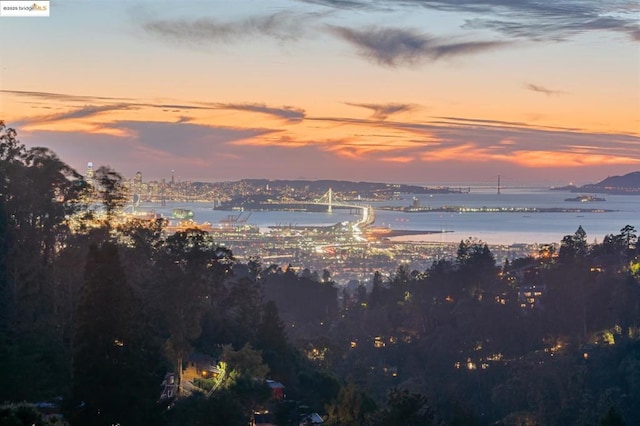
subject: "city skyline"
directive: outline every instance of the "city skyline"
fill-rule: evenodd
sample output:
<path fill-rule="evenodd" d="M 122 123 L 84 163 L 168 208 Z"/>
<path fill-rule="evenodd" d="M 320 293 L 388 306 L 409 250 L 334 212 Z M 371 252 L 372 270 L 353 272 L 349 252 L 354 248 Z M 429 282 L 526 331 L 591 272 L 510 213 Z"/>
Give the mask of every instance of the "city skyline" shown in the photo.
<path fill-rule="evenodd" d="M 270 2 L 244 1 L 228 2 L 102 2 L 52 1 L 50 18 L 3 18 L 0 37 L 14 41 L 3 48 L 4 61 L 0 67 L 0 119 L 18 130 L 22 143 L 48 147 L 81 173 L 88 163 L 111 166 L 129 178 L 139 171 L 148 179 L 169 178 L 173 169 L 177 179 L 211 181 L 251 178 L 292 179 L 335 179 L 413 183 L 450 182 L 490 182 L 499 174 L 505 182 L 592 183 L 607 177 L 640 170 L 640 28 L 637 23 L 638 3 L 621 0 L 598 2 L 566 0 L 547 4 L 528 0 L 404 0 L 275 0 Z"/>

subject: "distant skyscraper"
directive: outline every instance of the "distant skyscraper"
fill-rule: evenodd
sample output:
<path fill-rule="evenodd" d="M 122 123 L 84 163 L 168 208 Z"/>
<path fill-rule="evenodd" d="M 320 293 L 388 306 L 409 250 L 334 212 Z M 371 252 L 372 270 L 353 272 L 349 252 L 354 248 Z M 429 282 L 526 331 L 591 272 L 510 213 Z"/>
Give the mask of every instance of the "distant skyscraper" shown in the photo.
<path fill-rule="evenodd" d="M 87 167 L 85 178 L 88 180 L 92 180 L 94 177 L 93 163 L 92 162 L 88 162 Z"/>
<path fill-rule="evenodd" d="M 141 185 L 142 183 L 142 175 L 140 171 L 138 171 L 135 175 L 134 183 L 137 185 Z"/>
<path fill-rule="evenodd" d="M 172 169 L 171 173 L 172 173 L 171 177 L 171 181 L 170 183 L 172 187 L 175 183 L 175 170 Z"/>
<path fill-rule="evenodd" d="M 89 185 L 93 186 L 95 183 L 95 175 L 93 167 L 93 162 L 88 162 L 87 165 L 87 169 L 85 175 L 85 180 Z"/>

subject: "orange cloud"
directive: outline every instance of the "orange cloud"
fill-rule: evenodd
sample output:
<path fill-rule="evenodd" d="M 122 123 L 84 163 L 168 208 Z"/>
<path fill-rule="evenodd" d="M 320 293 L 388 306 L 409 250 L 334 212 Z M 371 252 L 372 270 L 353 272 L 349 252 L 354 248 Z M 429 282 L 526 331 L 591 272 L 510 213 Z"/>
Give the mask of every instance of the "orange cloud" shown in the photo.
<path fill-rule="evenodd" d="M 135 132 L 125 128 L 107 127 L 101 123 L 97 123 L 86 121 L 62 121 L 60 122 L 29 124 L 20 127 L 20 132 L 28 134 L 33 132 L 46 131 L 62 133 L 67 132 L 73 133 L 98 134 L 118 137 L 121 138 L 135 138 L 136 136 Z"/>
<path fill-rule="evenodd" d="M 595 154 L 585 154 L 578 152 L 531 151 L 515 151 L 508 157 L 511 162 L 527 167 L 535 168 L 546 167 L 577 167 L 588 166 L 611 165 L 633 165 L 640 164 L 640 159 L 619 156 Z"/>
<path fill-rule="evenodd" d="M 361 166 L 367 162 L 380 165 L 407 164 L 418 167 L 421 162 L 430 164 L 481 163 L 484 168 L 494 167 L 492 162 L 530 168 L 592 167 L 640 164 L 640 143 L 636 134 L 623 133 L 589 132 L 584 129 L 533 125 L 522 122 L 478 118 L 439 116 L 413 120 L 404 115 L 402 120 L 382 120 L 392 114 L 418 113 L 408 104 L 348 104 L 374 110 L 374 119 L 364 119 L 345 116 L 317 116 L 300 107 L 276 107 L 254 102 L 214 103 L 121 100 L 109 98 L 80 98 L 63 95 L 34 93 L 35 97 L 53 97 L 53 114 L 33 116 L 27 108 L 12 110 L 21 114 L 16 125 L 21 132 L 50 132 L 76 134 L 80 139 L 90 135 L 107 135 L 139 147 L 136 152 L 167 163 L 177 156 L 193 162 L 193 167 L 206 167 L 210 160 L 203 161 L 202 152 L 209 152 L 227 160 L 243 161 L 255 154 L 259 159 L 266 147 L 277 147 L 282 155 L 299 155 L 312 161 L 322 155 L 328 163 L 333 158 L 338 163 L 358 162 Z M 44 107 L 38 106 L 37 110 L 40 115 Z"/>
<path fill-rule="evenodd" d="M 415 161 L 415 157 L 401 156 L 398 156 L 394 157 L 385 157 L 380 160 L 382 161 L 394 163 L 403 163 L 401 164 L 409 163 Z"/>
<path fill-rule="evenodd" d="M 329 145 L 324 148 L 325 151 L 330 152 L 342 157 L 357 159 L 362 159 L 373 154 L 380 153 L 385 153 L 402 151 L 407 148 L 412 148 L 413 143 L 404 143 L 407 141 L 393 141 L 385 143 L 373 143 L 357 138 L 351 138 L 338 141 L 338 144 Z"/>
<path fill-rule="evenodd" d="M 479 148 L 474 144 L 468 143 L 461 145 L 443 148 L 427 152 L 421 154 L 421 160 L 425 162 L 434 162 L 451 160 L 462 161 L 487 161 L 495 158 L 498 156 L 487 153 L 487 149 Z"/>

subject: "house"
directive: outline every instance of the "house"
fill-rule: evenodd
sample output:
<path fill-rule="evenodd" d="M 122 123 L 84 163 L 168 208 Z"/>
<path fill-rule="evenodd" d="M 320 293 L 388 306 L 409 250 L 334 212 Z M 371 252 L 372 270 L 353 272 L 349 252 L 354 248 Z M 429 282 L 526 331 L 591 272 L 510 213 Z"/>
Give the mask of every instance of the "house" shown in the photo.
<path fill-rule="evenodd" d="M 175 374 L 172 371 L 166 374 L 164 379 L 161 385 L 161 395 L 159 401 L 165 402 L 166 401 L 172 401 L 176 394 L 177 390 L 177 386 Z"/>
<path fill-rule="evenodd" d="M 285 397 L 285 387 L 282 383 L 272 380 L 267 379 L 266 382 L 272 392 L 272 398 L 276 400 L 283 400 Z"/>
<path fill-rule="evenodd" d="M 518 300 L 522 308 L 528 308 L 530 309 L 538 308 L 542 307 L 541 300 L 544 295 L 545 289 L 545 285 L 540 285 L 533 284 L 521 286 L 518 295 Z"/>
<path fill-rule="evenodd" d="M 273 414 L 268 410 L 256 410 L 253 415 L 249 426 L 275 426 L 272 421 Z"/>
<path fill-rule="evenodd" d="M 191 381 L 196 378 L 209 378 L 216 377 L 219 372 L 216 366 L 216 361 L 212 356 L 195 352 L 190 354 L 186 363 L 186 367 L 183 371 L 183 381 Z"/>
<path fill-rule="evenodd" d="M 314 412 L 306 415 L 303 415 L 300 421 L 299 426 L 313 426 L 320 425 L 324 424 L 324 420 L 322 418 L 319 414 Z"/>

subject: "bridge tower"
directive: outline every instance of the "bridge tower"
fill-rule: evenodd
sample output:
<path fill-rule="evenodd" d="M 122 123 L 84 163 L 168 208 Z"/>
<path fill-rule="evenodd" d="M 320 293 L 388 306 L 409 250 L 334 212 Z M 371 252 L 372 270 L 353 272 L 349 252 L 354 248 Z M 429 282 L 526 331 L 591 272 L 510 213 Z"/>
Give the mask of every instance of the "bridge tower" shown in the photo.
<path fill-rule="evenodd" d="M 331 188 L 329 188 L 329 190 L 318 199 L 317 198 L 316 203 L 324 204 L 328 205 L 327 212 L 332 213 L 333 205 L 333 193 Z"/>

